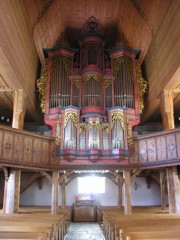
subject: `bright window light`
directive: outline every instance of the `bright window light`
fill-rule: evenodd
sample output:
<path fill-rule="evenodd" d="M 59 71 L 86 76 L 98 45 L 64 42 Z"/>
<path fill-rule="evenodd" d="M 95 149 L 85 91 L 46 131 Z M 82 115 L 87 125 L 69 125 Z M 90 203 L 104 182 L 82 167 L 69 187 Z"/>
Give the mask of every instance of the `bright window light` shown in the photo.
<path fill-rule="evenodd" d="M 105 193 L 105 177 L 90 176 L 88 177 L 79 177 L 78 180 L 78 193 Z"/>

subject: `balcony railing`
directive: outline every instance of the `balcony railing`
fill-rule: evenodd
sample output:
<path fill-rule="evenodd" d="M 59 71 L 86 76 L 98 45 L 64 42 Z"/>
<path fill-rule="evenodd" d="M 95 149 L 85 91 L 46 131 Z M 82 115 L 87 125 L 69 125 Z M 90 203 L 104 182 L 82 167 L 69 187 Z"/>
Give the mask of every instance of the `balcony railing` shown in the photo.
<path fill-rule="evenodd" d="M 54 138 L 47 137 L 22 130 L 18 130 L 0 125 L 0 166 L 21 167 L 19 168 L 46 170 L 58 169 L 64 164 L 69 164 L 65 161 L 66 157 L 66 154 L 59 156 L 58 152 L 60 147 L 54 144 Z M 176 165 L 180 165 L 180 128 L 172 130 L 159 132 L 136 138 L 134 142 L 134 148 L 131 152 L 129 158 L 129 164 L 124 161 L 124 165 L 121 165 L 121 156 L 115 164 L 122 168 L 125 166 L 133 168 L 140 168 L 159 167 Z M 100 159 L 96 164 L 102 166 L 103 159 L 107 157 L 101 154 L 103 153 L 97 153 L 102 155 Z M 93 156 L 93 161 L 88 163 L 90 166 L 94 161 L 95 153 L 87 152 Z M 108 165 L 112 164 L 112 160 L 106 159 L 106 164 Z M 68 162 L 72 164 L 74 156 L 72 153 L 72 159 Z M 83 159 L 87 153 L 83 152 L 86 154 L 82 156 Z M 113 152 L 114 156 L 117 154 Z"/>
<path fill-rule="evenodd" d="M 162 166 L 166 166 L 179 165 L 180 163 L 180 128 L 177 128 L 172 130 L 149 134 L 145 136 L 139 137 L 135 139 L 135 151 L 132 151 L 131 157 L 129 158 L 129 162 L 130 164 L 135 166 L 136 165 L 139 167 L 147 167 L 156 166 L 154 167 Z"/>

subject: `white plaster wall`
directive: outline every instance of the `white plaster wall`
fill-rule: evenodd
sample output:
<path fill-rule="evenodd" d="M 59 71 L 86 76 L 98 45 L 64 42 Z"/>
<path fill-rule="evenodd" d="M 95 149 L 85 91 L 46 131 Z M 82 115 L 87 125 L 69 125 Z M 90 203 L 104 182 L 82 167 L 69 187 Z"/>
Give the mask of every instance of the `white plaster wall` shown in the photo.
<path fill-rule="evenodd" d="M 160 195 L 160 189 L 158 185 L 154 182 L 152 180 L 151 186 L 149 189 L 147 188 L 146 179 L 143 177 L 137 177 L 132 183 L 132 206 L 152 206 L 159 205 L 161 204 Z M 135 181 L 137 185 L 137 189 L 135 191 Z"/>
<path fill-rule="evenodd" d="M 147 179 L 138 177 L 132 182 L 132 206 L 141 206 L 156 205 L 160 205 L 160 191 L 159 187 L 156 183 L 152 182 L 150 189 L 147 189 L 146 180 Z M 44 179 L 43 188 L 42 190 L 39 190 L 37 182 L 33 183 L 28 189 L 21 194 L 20 201 L 20 205 L 36 205 L 51 206 L 51 194 L 52 190 L 51 183 L 46 179 Z M 105 184 L 106 184 L 105 188 L 106 192 L 105 194 L 94 194 L 98 204 L 102 206 L 117 206 L 117 186 L 113 182 L 106 178 Z M 66 188 L 66 200 L 67 206 L 70 206 L 74 203 L 75 197 L 78 193 L 78 187 L 77 183 L 79 182 L 75 178 Z M 59 205 L 61 205 L 61 187 L 59 190 Z M 137 188 L 135 191 L 135 181 L 137 184 Z M 124 206 L 124 200 L 123 203 Z"/>

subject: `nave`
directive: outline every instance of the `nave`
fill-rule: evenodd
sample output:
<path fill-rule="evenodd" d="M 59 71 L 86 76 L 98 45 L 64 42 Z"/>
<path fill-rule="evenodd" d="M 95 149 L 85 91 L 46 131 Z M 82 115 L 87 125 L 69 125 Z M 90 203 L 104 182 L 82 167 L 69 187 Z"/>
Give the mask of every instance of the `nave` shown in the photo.
<path fill-rule="evenodd" d="M 101 229 L 98 223 L 92 222 L 72 222 L 67 232 L 67 234 L 65 238 L 65 240 L 104 240 L 104 237 Z"/>

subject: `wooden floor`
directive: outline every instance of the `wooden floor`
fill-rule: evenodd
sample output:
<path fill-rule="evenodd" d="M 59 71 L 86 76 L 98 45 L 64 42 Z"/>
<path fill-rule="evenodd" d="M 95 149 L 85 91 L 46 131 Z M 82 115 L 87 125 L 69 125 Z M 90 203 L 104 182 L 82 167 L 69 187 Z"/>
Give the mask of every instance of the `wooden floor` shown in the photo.
<path fill-rule="evenodd" d="M 67 237 L 66 235 L 65 240 L 104 240 L 104 238 L 102 232 L 102 231 L 97 223 L 93 222 L 94 223 L 88 222 L 84 222 L 80 223 L 78 222 L 74 222 L 73 224 L 72 222 L 68 230 Z"/>

